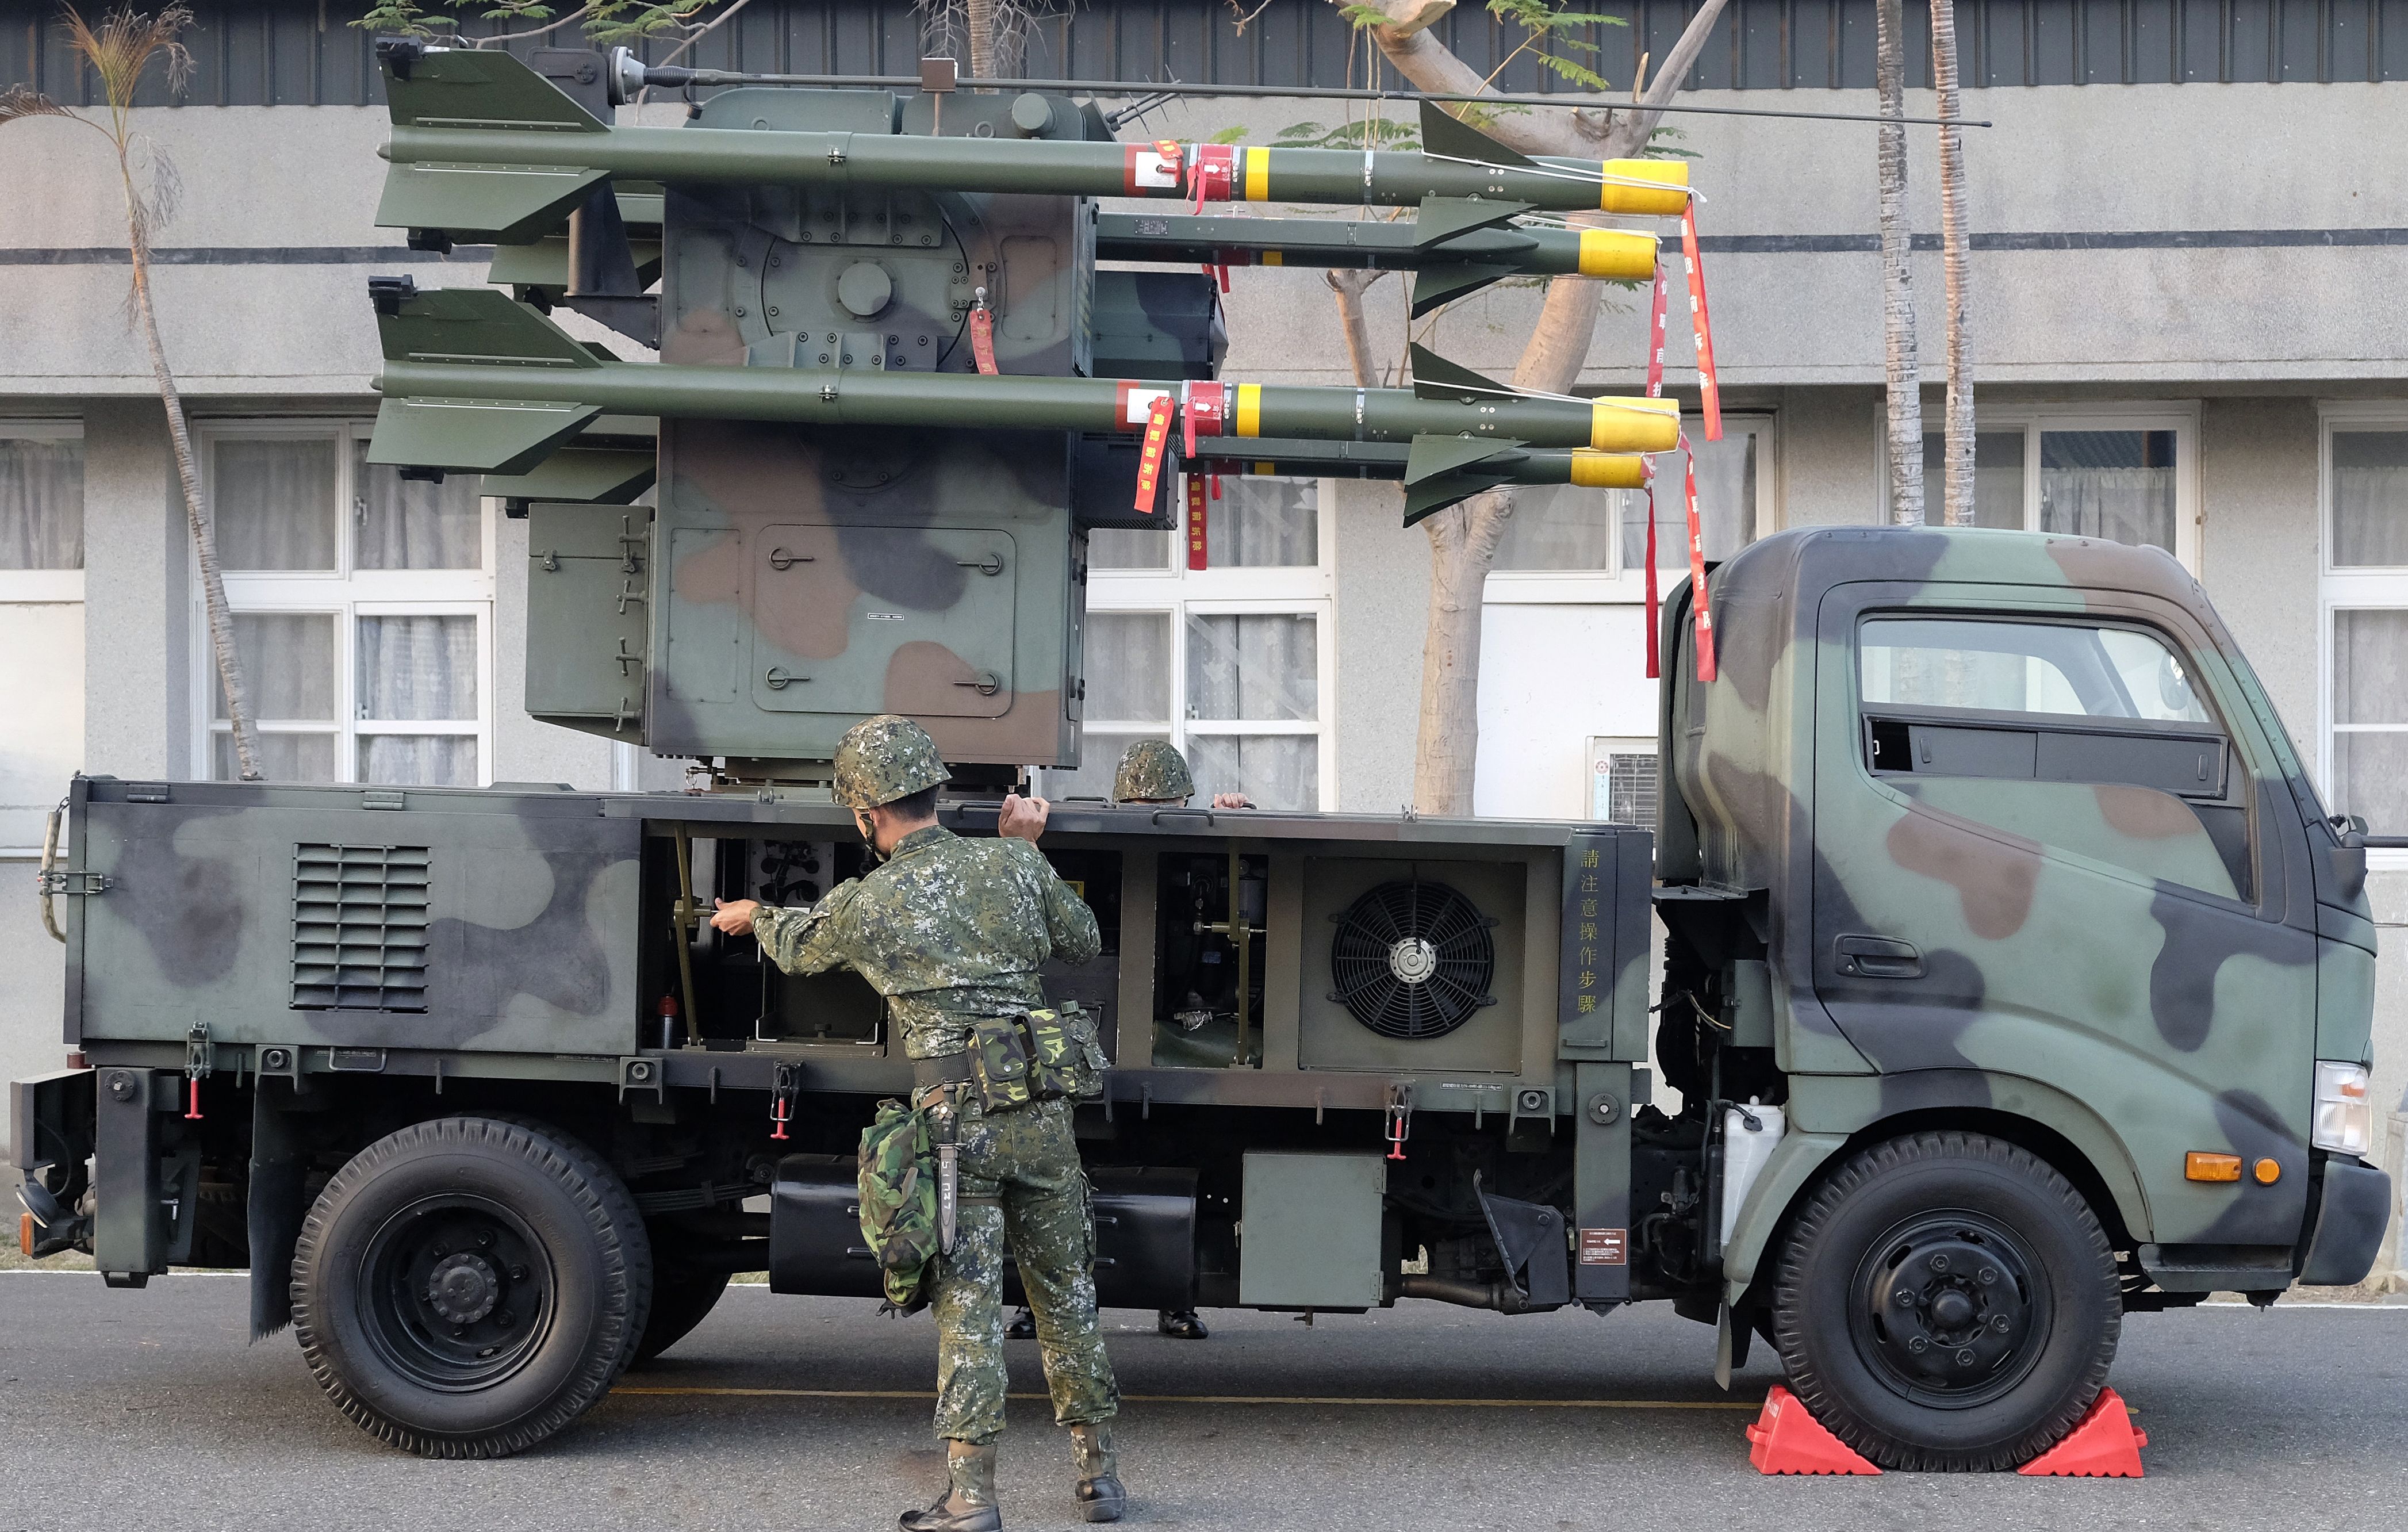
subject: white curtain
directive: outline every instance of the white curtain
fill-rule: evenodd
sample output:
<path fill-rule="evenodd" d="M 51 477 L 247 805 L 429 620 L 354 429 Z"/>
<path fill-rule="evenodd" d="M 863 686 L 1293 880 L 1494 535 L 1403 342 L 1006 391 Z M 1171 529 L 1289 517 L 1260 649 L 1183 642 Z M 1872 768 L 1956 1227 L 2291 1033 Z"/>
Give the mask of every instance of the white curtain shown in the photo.
<path fill-rule="evenodd" d="M 337 527 L 338 460 L 334 438 L 223 438 L 213 444 L 209 502 L 215 522 L 221 566 L 229 570 L 332 570 L 337 567 Z"/>
<path fill-rule="evenodd" d="M 0 569 L 31 570 L 82 568 L 83 445 L 77 439 L 0 438 Z"/>
<path fill-rule="evenodd" d="M 1498 570 L 1610 571 L 1616 529 L 1625 516 L 1639 516 L 1643 536 L 1643 495 L 1565 486 L 1526 487 L 1515 495 L 1512 512 L 1505 521 L 1492 567 Z M 1627 509 L 1633 499 L 1641 505 L 1638 512 Z"/>
<path fill-rule="evenodd" d="M 397 785 L 433 785 L 472 787 L 479 785 L 477 739 L 471 736 L 363 735 L 359 740 L 358 780 L 368 782 Z"/>
<path fill-rule="evenodd" d="M 1224 477 L 1222 500 L 1207 503 L 1207 558 L 1211 567 L 1309 567 L 1317 564 L 1318 489 L 1316 480 L 1302 479 Z"/>
<path fill-rule="evenodd" d="M 1172 545 L 1184 549 L 1183 538 L 1159 531 L 1106 528 L 1089 532 L 1088 557 L 1091 569 L 1160 570 L 1166 568 Z"/>
<path fill-rule="evenodd" d="M 1312 736 L 1234 736 L 1189 734 L 1186 752 L 1197 788 L 1197 805 L 1208 804 L 1215 793 L 1245 793 L 1260 809 L 1312 810 L 1319 808 L 1317 774 L 1318 739 Z"/>
<path fill-rule="evenodd" d="M 1975 526 L 2021 531 L 2025 526 L 2025 432 L 2020 429 L 1975 433 Z M 1938 526 L 1945 523 L 1945 433 L 1928 431 L 1924 437 L 1924 456 L 1927 523 Z"/>
<path fill-rule="evenodd" d="M 357 488 L 354 566 L 366 569 L 442 569 L 477 567 L 481 562 L 481 508 L 476 475 L 452 474 L 441 483 L 403 480 L 395 467 L 368 465 L 366 442 L 359 441 L 354 446 L 354 482 Z"/>
<path fill-rule="evenodd" d="M 1108 722 L 1157 722 L 1167 724 L 1171 717 L 1170 616 L 1167 613 L 1089 612 L 1084 645 L 1087 690 L 1082 706 L 1083 716 Z"/>
<path fill-rule="evenodd" d="M 233 614 L 236 643 L 254 718 L 264 721 L 337 721 L 334 615 L 326 613 L 241 613 Z M 217 720 L 229 718 L 222 685 L 215 681 L 215 665 L 211 664 Z"/>
<path fill-rule="evenodd" d="M 359 717 L 376 720 L 474 720 L 477 716 L 477 621 L 469 615 L 432 616 L 364 616 L 358 619 L 356 652 Z"/>
<path fill-rule="evenodd" d="M 1314 618 L 1294 614 L 1191 615 L 1187 619 L 1187 704 L 1190 718 L 1225 720 L 1312 720 L 1317 717 L 1317 656 Z"/>
<path fill-rule="evenodd" d="M 265 780 L 275 782 L 323 782 L 335 780 L 337 737 L 331 733 L 263 732 L 257 737 L 261 767 Z M 239 768 L 230 732 L 220 730 L 214 737 L 214 777 L 224 781 L 238 780 Z"/>
<path fill-rule="evenodd" d="M 1110 799 L 1118 765 L 1127 747 L 1140 737 L 1168 738 L 1167 733 L 1149 736 L 1082 732 L 1080 750 L 1081 765 L 1076 768 L 1046 768 L 1043 778 L 1043 795 L 1056 800 L 1074 798 Z"/>
<path fill-rule="evenodd" d="M 1753 431 L 1732 430 L 1717 442 L 1693 437 L 1701 537 L 1705 560 L 1714 564 L 1729 558 L 1756 537 L 1756 437 Z M 1680 453 L 1657 453 L 1655 493 L 1658 568 L 1685 569 L 1689 562 L 1684 461 Z M 1647 496 L 1643 492 L 1623 493 L 1623 567 L 1635 570 L 1644 567 Z"/>
<path fill-rule="evenodd" d="M 2063 467 L 2043 465 L 2042 476 L 2042 531 L 2099 538 L 2132 545 L 2153 545 L 2171 551 L 2174 546 L 2175 510 L 2173 474 L 2172 467 Z"/>
<path fill-rule="evenodd" d="M 2332 514 L 2331 538 L 2332 559 L 2335 567 L 2381 567 L 2408 566 L 2408 432 L 2335 431 L 2332 437 Z"/>

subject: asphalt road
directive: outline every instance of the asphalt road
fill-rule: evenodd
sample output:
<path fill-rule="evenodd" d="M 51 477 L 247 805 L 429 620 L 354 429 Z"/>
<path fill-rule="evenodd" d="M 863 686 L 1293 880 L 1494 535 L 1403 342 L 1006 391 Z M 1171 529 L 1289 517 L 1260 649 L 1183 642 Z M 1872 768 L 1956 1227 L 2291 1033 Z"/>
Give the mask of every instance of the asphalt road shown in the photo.
<path fill-rule="evenodd" d="M 2013 1475 L 1767 1480 L 1750 1469 L 1741 1430 L 1776 1372 L 1760 1355 L 1725 1396 L 1711 1382 L 1712 1334 L 1660 1309 L 1506 1318 L 1412 1302 L 1393 1311 L 1302 1324 L 1283 1316 L 1221 1313 L 1202 1344 L 1156 1338 L 1149 1315 L 1106 1314 L 1127 1403 L 1120 1435 L 1136 1525 L 1201 1528 L 1563 1528 L 1778 1525 L 1784 1532 L 2060 1527 L 2395 1528 L 2408 1511 L 2408 1308 L 2223 1308 L 2130 1319 L 2114 1378 L 2151 1438 L 2142 1482 L 2026 1480 Z M 736 1288 L 703 1326 L 545 1449 L 502 1463 L 425 1463 L 378 1445 L 324 1404 L 288 1335 L 248 1344 L 244 1279 L 177 1274 L 140 1293 L 111 1293 L 90 1274 L 0 1272 L 0 1528 L 497 1529 L 885 1528 L 900 1507 L 934 1495 L 942 1458 L 926 1427 L 935 1337 L 929 1319 L 879 1320 L 869 1301 L 802 1299 Z M 1007 1526 L 1069 1527 L 1068 1443 L 1046 1421 L 1033 1343 L 1014 1345 L 1015 1426 L 1003 1444 Z"/>

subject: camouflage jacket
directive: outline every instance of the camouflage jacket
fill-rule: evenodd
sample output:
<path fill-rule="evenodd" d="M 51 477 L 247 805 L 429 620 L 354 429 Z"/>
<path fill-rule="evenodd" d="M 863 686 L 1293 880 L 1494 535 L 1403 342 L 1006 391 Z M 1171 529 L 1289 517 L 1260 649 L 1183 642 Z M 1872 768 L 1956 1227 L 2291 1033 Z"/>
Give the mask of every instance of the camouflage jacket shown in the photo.
<path fill-rule="evenodd" d="M 762 906 L 753 921 L 763 952 L 788 973 L 812 973 L 849 965 L 888 999 L 908 1056 L 924 1059 L 968 1047 L 973 1018 L 1012 1014 L 1044 1005 L 1037 970 L 1049 956 L 1079 964 L 1101 950 L 1096 917 L 1030 842 L 1015 838 L 965 839 L 931 824 L 905 836 L 890 859 L 860 879 L 843 882 L 808 910 Z"/>

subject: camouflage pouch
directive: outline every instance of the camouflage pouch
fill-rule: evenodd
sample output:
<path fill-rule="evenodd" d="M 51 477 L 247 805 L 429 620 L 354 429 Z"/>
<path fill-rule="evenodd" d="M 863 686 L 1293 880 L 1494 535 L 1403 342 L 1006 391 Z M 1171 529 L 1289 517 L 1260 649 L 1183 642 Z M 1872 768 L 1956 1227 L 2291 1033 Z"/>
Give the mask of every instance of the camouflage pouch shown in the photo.
<path fill-rule="evenodd" d="M 1001 1111 L 1023 1106 L 1036 1098 L 1032 1089 L 1032 1052 L 1030 1036 L 1021 1017 L 977 1018 L 969 1052 L 974 1077 L 982 1105 L 990 1111 Z"/>
<path fill-rule="evenodd" d="M 1027 1024 L 1033 1047 L 1032 1093 L 1039 1100 L 1059 1095 L 1089 1100 L 1101 1094 L 1105 1063 L 1095 1022 L 1076 1002 L 1066 1002 L 1058 1009 L 1039 1009 L 1028 1013 Z"/>
<path fill-rule="evenodd" d="M 926 1306 L 931 1297 L 939 1246 L 936 1156 L 926 1114 L 891 1098 L 881 1103 L 874 1123 L 863 1132 L 858 1153 L 859 1220 L 864 1238 L 881 1269 L 888 1307 L 906 1315 Z"/>

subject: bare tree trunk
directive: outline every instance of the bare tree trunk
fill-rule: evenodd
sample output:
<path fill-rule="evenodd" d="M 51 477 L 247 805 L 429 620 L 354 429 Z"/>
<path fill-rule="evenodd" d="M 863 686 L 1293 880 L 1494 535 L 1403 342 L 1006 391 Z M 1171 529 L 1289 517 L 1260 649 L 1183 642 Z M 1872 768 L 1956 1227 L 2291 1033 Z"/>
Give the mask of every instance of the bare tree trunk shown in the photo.
<path fill-rule="evenodd" d="M 1364 293 L 1385 273 L 1376 269 L 1330 269 L 1324 271 L 1325 279 L 1333 292 L 1352 374 L 1357 388 L 1380 387 L 1380 370 L 1372 356 L 1363 302 Z"/>
<path fill-rule="evenodd" d="M 1911 235 L 1906 211 L 1907 160 L 1903 114 L 1903 22 L 1901 0 L 1877 0 L 1877 84 L 1882 124 L 1879 130 L 1879 218 L 1883 276 L 1883 307 L 1885 350 L 1888 471 L 1893 523 L 1920 525 L 1924 521 L 1919 363 L 1910 273 Z"/>
<path fill-rule="evenodd" d="M 970 54 L 970 74 L 980 78 L 995 78 L 996 0 L 966 0 L 967 26 Z"/>
<path fill-rule="evenodd" d="M 1472 813 L 1478 742 L 1478 688 L 1484 582 L 1515 500 L 1512 490 L 1494 490 L 1440 511 L 1421 523 L 1432 548 L 1431 582 L 1415 766 L 1414 804 L 1420 813 L 1460 817 Z M 1485 128 L 1518 151 L 1598 158 L 1628 157 L 1645 149 L 1662 115 L 1646 109 L 1673 98 L 1717 23 L 1727 0 L 1704 0 L 1649 87 L 1631 109 L 1503 117 Z M 1541 318 L 1514 372 L 1515 386 L 1556 393 L 1569 391 L 1584 364 L 1596 328 L 1599 290 L 1594 279 L 1565 276 L 1550 280 Z M 1374 26 L 1370 32 L 1386 60 L 1419 89 L 1433 92 L 1479 94 L 1486 83 L 1425 29 L 1431 15 L 1421 0 L 1371 0 L 1397 26 Z"/>
<path fill-rule="evenodd" d="M 1944 516 L 1948 526 L 1968 526 L 1975 523 L 1975 415 L 1967 330 L 1968 278 L 1964 167 L 1960 131 L 1951 125 L 1940 129 L 1939 160 L 1946 325 L 1946 370 Z M 1933 0 L 1932 44 L 1937 116 L 1952 121 L 1960 111 L 1955 0 Z"/>
<path fill-rule="evenodd" d="M 252 782 L 262 779 L 254 721 L 217 553 L 212 519 L 203 498 L 186 417 L 156 321 L 150 280 L 149 248 L 130 168 L 121 150 L 121 170 L 126 185 L 134 298 L 148 347 L 167 422 L 199 572 L 216 671 L 225 695 L 240 780 Z"/>

